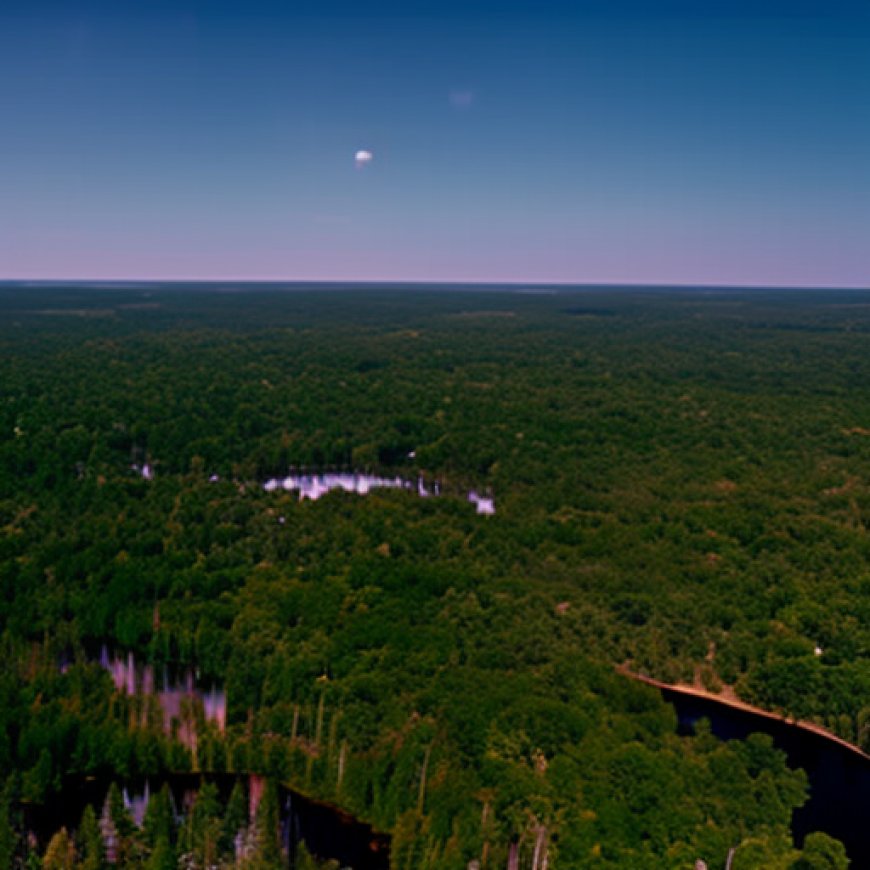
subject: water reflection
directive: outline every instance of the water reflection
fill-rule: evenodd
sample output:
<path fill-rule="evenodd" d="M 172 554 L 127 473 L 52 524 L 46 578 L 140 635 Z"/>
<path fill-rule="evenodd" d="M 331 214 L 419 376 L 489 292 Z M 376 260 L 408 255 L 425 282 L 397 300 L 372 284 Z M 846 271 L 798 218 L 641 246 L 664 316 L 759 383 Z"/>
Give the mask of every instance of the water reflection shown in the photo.
<path fill-rule="evenodd" d="M 299 500 L 309 499 L 316 500 L 332 490 L 339 490 L 360 495 L 365 495 L 377 488 L 413 490 L 422 498 L 441 495 L 441 487 L 437 481 L 428 486 L 421 477 L 414 481 L 404 479 L 400 477 L 385 477 L 362 473 L 337 472 L 331 473 L 289 475 L 283 478 L 269 478 L 262 486 L 268 492 L 280 490 L 299 492 Z M 474 505 L 477 513 L 481 515 L 495 515 L 494 497 L 481 495 L 474 490 L 467 492 L 467 500 Z M 146 463 L 142 465 L 134 464 L 130 467 L 145 480 L 152 480 L 154 476 L 152 465 Z M 215 483 L 220 481 L 219 475 L 211 474 L 208 481 Z M 414 457 L 413 450 L 408 457 Z"/>
<path fill-rule="evenodd" d="M 391 838 L 329 803 L 313 800 L 282 785 L 278 788 L 279 832 L 286 866 L 294 867 L 300 864 L 300 845 L 304 843 L 307 851 L 319 860 L 332 861 L 349 870 L 386 870 L 390 865 Z M 194 806 L 199 790 L 204 782 L 212 783 L 217 789 L 220 804 L 226 808 L 233 786 L 239 783 L 247 794 L 247 812 L 234 838 L 235 866 L 247 865 L 256 851 L 259 837 L 256 820 L 266 781 L 264 777 L 256 774 L 172 774 L 144 779 L 130 779 L 118 782 L 125 806 L 137 827 L 142 827 L 150 800 L 160 792 L 164 785 L 168 786 L 170 808 L 175 824 L 182 827 Z M 110 777 L 67 777 L 57 800 L 43 804 L 28 804 L 25 810 L 25 826 L 33 838 L 44 846 L 61 826 L 71 829 L 79 824 L 84 806 L 91 805 L 96 811 L 107 859 L 116 861 L 121 835 L 112 817 L 108 797 Z"/>
<path fill-rule="evenodd" d="M 225 731 L 227 704 L 225 689 L 214 686 L 207 690 L 196 687 L 194 671 L 189 668 L 182 674 L 180 679 L 171 680 L 167 671 L 164 667 L 160 689 L 156 686 L 154 668 L 150 665 L 138 666 L 133 654 L 122 655 L 116 654 L 110 655 L 108 648 L 104 645 L 101 650 L 99 663 L 110 673 L 116 689 L 130 696 L 155 696 L 162 711 L 164 730 L 169 734 L 174 721 L 180 722 L 178 738 L 188 745 L 195 744 L 196 738 L 194 718 L 190 714 L 191 703 L 201 704 L 205 721 L 214 723 L 220 732 Z"/>
<path fill-rule="evenodd" d="M 422 498 L 441 495 L 441 486 L 436 482 L 428 487 L 422 478 L 412 481 L 397 477 L 390 478 L 367 474 L 347 473 L 323 473 L 325 474 L 297 475 L 291 474 L 284 478 L 271 478 L 262 485 L 267 492 L 281 490 L 298 492 L 300 500 L 308 499 L 316 500 L 330 491 L 335 490 L 364 495 L 377 488 L 413 490 Z M 480 495 L 472 490 L 467 495 L 468 501 L 474 504 L 478 514 L 491 515 L 495 513 L 494 498 Z"/>
<path fill-rule="evenodd" d="M 866 832 L 866 807 L 870 798 L 870 759 L 831 738 L 777 718 L 730 706 L 714 698 L 691 695 L 674 688 L 660 687 L 662 697 L 675 707 L 680 733 L 692 733 L 699 720 L 707 719 L 713 734 L 721 739 L 746 739 L 750 734 L 758 732 L 770 734 L 775 746 L 785 752 L 790 766 L 803 768 L 807 773 L 810 788 L 808 801 L 793 813 L 792 828 L 797 844 L 802 847 L 805 837 L 812 831 L 823 831 L 843 842 L 854 867 L 870 867 L 870 840 Z"/>

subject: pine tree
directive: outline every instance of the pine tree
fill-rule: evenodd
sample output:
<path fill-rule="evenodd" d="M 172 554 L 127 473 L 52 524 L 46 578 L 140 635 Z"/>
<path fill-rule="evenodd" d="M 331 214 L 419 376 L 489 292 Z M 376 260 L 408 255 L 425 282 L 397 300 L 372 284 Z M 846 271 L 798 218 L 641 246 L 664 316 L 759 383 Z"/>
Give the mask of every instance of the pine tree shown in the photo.
<path fill-rule="evenodd" d="M 175 870 L 178 865 L 174 849 L 168 837 L 161 835 L 157 840 L 145 866 L 146 870 Z"/>
<path fill-rule="evenodd" d="M 283 861 L 279 838 L 280 833 L 279 826 L 280 818 L 277 787 L 272 779 L 267 779 L 262 798 L 258 809 L 256 822 L 257 840 L 256 866 L 265 870 L 272 870 L 283 866 Z"/>
<path fill-rule="evenodd" d="M 75 851 L 74 844 L 65 827 L 62 827 L 51 839 L 46 850 L 42 864 L 43 870 L 74 870 L 75 864 Z"/>
<path fill-rule="evenodd" d="M 135 825 L 125 806 L 122 793 L 114 781 L 109 787 L 100 820 L 99 826 L 105 846 L 105 856 L 108 863 L 124 863 L 127 859 L 132 850 L 132 838 L 135 831 Z"/>
<path fill-rule="evenodd" d="M 172 804 L 172 799 L 168 784 L 164 784 L 160 791 L 150 799 L 144 816 L 142 833 L 145 844 L 154 850 L 159 840 L 164 839 L 171 844 L 175 838 L 175 817 Z"/>
<path fill-rule="evenodd" d="M 221 841 L 221 852 L 232 854 L 235 848 L 236 837 L 240 830 L 246 827 L 248 820 L 248 812 L 246 796 L 241 782 L 236 781 L 231 792 L 224 816 Z"/>
<path fill-rule="evenodd" d="M 107 800 L 111 816 L 122 839 L 128 839 L 135 833 L 135 824 L 125 804 L 124 797 L 117 784 L 112 783 L 107 794 Z"/>
<path fill-rule="evenodd" d="M 78 870 L 101 870 L 105 865 L 105 853 L 103 841 L 93 807 L 88 803 L 83 812 L 78 833 L 78 841 L 81 854 L 81 861 Z"/>
<path fill-rule="evenodd" d="M 221 822 L 221 809 L 216 786 L 207 782 L 202 782 L 196 800 L 189 814 L 182 833 L 181 849 L 197 866 L 210 867 L 218 861 L 222 829 Z"/>
<path fill-rule="evenodd" d="M 42 748 L 36 763 L 33 767 L 26 771 L 23 778 L 22 789 L 26 799 L 35 803 L 43 802 L 52 785 L 53 775 L 53 767 L 52 756 L 48 749 Z"/>

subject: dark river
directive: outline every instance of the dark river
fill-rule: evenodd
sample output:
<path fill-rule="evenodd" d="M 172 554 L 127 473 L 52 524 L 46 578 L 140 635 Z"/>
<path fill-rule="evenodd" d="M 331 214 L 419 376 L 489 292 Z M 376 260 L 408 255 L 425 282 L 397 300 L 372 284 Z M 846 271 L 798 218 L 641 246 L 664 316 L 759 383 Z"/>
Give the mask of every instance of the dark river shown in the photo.
<path fill-rule="evenodd" d="M 774 745 L 786 753 L 790 767 L 802 767 L 809 777 L 809 798 L 806 804 L 794 812 L 791 826 L 799 847 L 808 833 L 822 831 L 842 841 L 855 868 L 870 868 L 870 832 L 867 809 L 870 804 L 870 760 L 824 737 L 779 720 L 771 719 L 725 705 L 714 700 L 695 697 L 670 689 L 661 689 L 662 697 L 674 706 L 678 717 L 678 728 L 681 733 L 690 733 L 699 719 L 704 718 L 710 720 L 712 733 L 721 739 L 742 739 L 756 732 L 768 734 L 773 738 Z"/>
<path fill-rule="evenodd" d="M 870 831 L 867 826 L 867 809 L 870 804 L 870 760 L 827 738 L 776 719 L 768 718 L 709 699 L 692 696 L 672 689 L 660 688 L 662 697 L 676 708 L 679 733 L 691 733 L 700 718 L 709 720 L 713 734 L 722 740 L 741 739 L 759 731 L 771 736 L 775 746 L 785 752 L 790 766 L 804 768 L 809 778 L 809 800 L 793 813 L 792 828 L 798 847 L 812 831 L 823 831 L 844 843 L 854 868 L 870 868 Z M 283 788 L 281 801 L 284 842 L 293 868 L 297 844 L 302 841 L 317 858 L 337 860 L 341 866 L 361 870 L 388 870 L 390 838 L 330 806 L 313 801 Z M 47 837 L 61 826 L 76 827 L 84 803 L 92 803 L 99 814 L 110 781 L 81 778 L 67 782 L 60 800 L 46 806 L 30 808 L 29 827 Z M 177 806 L 181 807 L 200 782 L 199 775 L 176 775 L 168 778 Z M 227 795 L 236 778 L 228 775 L 209 777 Z M 130 794 L 142 795 L 144 783 L 128 783 Z M 160 788 L 163 780 L 155 778 L 149 784 L 152 795 Z"/>
<path fill-rule="evenodd" d="M 310 853 L 320 860 L 335 860 L 341 867 L 355 870 L 388 870 L 390 862 L 390 838 L 333 806 L 313 800 L 285 788 L 280 788 L 280 796 L 282 837 L 290 868 L 295 867 L 299 843 L 303 842 Z M 77 828 L 83 807 L 90 802 L 99 817 L 111 780 L 103 777 L 71 777 L 65 783 L 60 798 L 44 805 L 30 805 L 26 810 L 26 823 L 44 845 L 53 833 L 63 825 L 70 829 Z M 216 784 L 225 802 L 236 779 L 234 775 L 175 774 L 167 777 L 154 777 L 146 780 L 129 780 L 122 784 L 128 808 L 135 818 L 143 814 L 148 793 L 155 795 L 166 781 L 169 785 L 177 812 L 183 812 L 190 804 L 203 778 Z"/>

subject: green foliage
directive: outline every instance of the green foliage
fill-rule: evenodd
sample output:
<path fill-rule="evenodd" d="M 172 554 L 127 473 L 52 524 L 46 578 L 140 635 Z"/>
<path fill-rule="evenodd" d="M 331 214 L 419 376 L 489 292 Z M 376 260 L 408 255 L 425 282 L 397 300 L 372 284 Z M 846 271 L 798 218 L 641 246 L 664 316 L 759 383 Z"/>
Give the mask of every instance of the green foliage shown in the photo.
<path fill-rule="evenodd" d="M 171 843 L 166 836 L 161 835 L 157 840 L 145 865 L 146 870 L 175 870 L 178 866 L 175 852 Z"/>
<path fill-rule="evenodd" d="M 243 829 L 247 827 L 248 821 L 248 805 L 246 795 L 241 783 L 237 781 L 233 786 L 224 816 L 220 843 L 222 852 L 233 852 L 236 838 Z"/>
<path fill-rule="evenodd" d="M 256 851 L 254 857 L 254 864 L 257 870 L 279 870 L 283 865 L 284 861 L 282 857 L 279 839 L 279 816 L 278 795 L 276 785 L 273 780 L 267 779 L 255 819 L 256 841 Z"/>
<path fill-rule="evenodd" d="M 81 857 L 80 870 L 102 870 L 105 866 L 105 849 L 94 809 L 89 803 L 83 810 L 77 837 Z"/>
<path fill-rule="evenodd" d="M 75 864 L 75 850 L 74 843 L 65 828 L 61 828 L 52 838 L 47 847 L 42 864 L 43 870 L 74 870 Z"/>
<path fill-rule="evenodd" d="M 157 794 L 151 797 L 147 805 L 143 821 L 142 834 L 145 844 L 152 848 L 156 848 L 157 844 L 162 841 L 170 845 L 175 841 L 176 833 L 175 819 L 168 785 L 164 784 Z"/>
<path fill-rule="evenodd" d="M 756 834 L 743 840 L 735 849 L 732 866 L 733 870 L 790 870 L 795 866 L 793 862 L 797 855 L 788 837 L 784 836 L 781 831 L 773 831 L 769 832 L 762 829 Z"/>
<path fill-rule="evenodd" d="M 308 850 L 303 842 L 299 844 L 294 865 L 295 870 L 339 870 L 339 863 L 335 861 L 318 861 Z"/>
<path fill-rule="evenodd" d="M 713 867 L 739 842 L 736 860 L 770 867 L 797 860 L 788 831 L 791 810 L 804 800 L 806 784 L 763 739 L 720 746 L 708 736 L 677 738 L 673 713 L 653 692 L 612 672 L 621 662 L 662 679 L 729 685 L 750 702 L 824 725 L 848 740 L 870 747 L 870 580 L 865 526 L 870 519 L 870 366 L 864 343 L 870 319 L 862 294 L 564 292 L 548 297 L 512 293 L 260 292 L 216 294 L 181 288 L 138 291 L 0 289 L 0 769 L 17 773 L 24 801 L 50 802 L 68 777 L 133 777 L 183 771 L 269 774 L 393 833 L 396 867 L 457 867 L 477 858 L 504 866 L 513 840 L 527 864 L 543 830 L 552 866 L 659 867 L 704 855 Z M 244 793 L 236 788 L 227 807 L 205 786 L 179 834 L 165 793 L 154 798 L 143 832 L 135 831 L 113 792 L 107 814 L 128 862 L 168 867 L 181 854 L 224 857 L 247 820 Z M 222 686 L 228 699 L 226 728 L 207 720 L 202 702 L 188 697 L 174 723 L 166 723 L 156 697 L 126 696 L 97 663 L 102 644 L 173 678 L 192 669 L 199 692 Z M 261 483 L 291 467 L 363 469 L 442 484 L 439 499 L 393 489 L 300 502 L 294 493 L 263 491 Z M 267 789 L 256 828 L 261 862 L 275 863 L 277 816 Z M 471 487 L 496 494 L 497 516 L 477 517 L 464 496 Z M 0 813 L 0 864 L 17 839 Z M 809 838 L 801 861 L 823 861 L 822 841 Z M 83 816 L 78 843 L 92 840 L 93 826 Z M 114 312 L 107 319 L 80 316 L 94 308 Z M 152 481 L 133 470 L 148 462 Z"/>
<path fill-rule="evenodd" d="M 806 837 L 801 856 L 793 866 L 794 870 L 847 870 L 849 862 L 845 849 L 841 843 L 822 832 L 813 832 Z"/>
<path fill-rule="evenodd" d="M 18 837 L 12 820 L 14 787 L 13 778 L 9 776 L 0 790 L 0 867 L 12 867 L 18 844 Z"/>
<path fill-rule="evenodd" d="M 180 836 L 179 848 L 189 862 L 198 867 L 210 867 L 216 864 L 220 853 L 222 826 L 221 822 L 222 810 L 215 785 L 204 781 L 199 789 L 193 806 L 187 818 Z M 164 833 L 161 838 L 168 842 L 168 836 Z"/>

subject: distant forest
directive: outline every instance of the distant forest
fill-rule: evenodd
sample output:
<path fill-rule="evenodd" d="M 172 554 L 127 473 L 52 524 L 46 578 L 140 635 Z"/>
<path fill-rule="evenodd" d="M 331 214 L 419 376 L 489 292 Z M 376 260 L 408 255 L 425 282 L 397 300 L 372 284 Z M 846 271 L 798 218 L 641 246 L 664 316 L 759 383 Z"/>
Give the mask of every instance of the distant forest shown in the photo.
<path fill-rule="evenodd" d="M 288 862 L 279 795 L 284 787 L 344 811 L 390 838 L 389 865 L 399 870 L 479 868 L 721 868 L 733 848 L 733 870 L 846 867 L 843 846 L 820 832 L 796 846 L 790 830 L 791 811 L 806 800 L 806 777 L 762 736 L 722 743 L 701 726 L 694 736 L 677 736 L 675 714 L 655 690 L 618 674 L 619 666 L 668 682 L 692 683 L 823 727 L 867 751 L 870 741 L 870 291 L 493 290 L 236 288 L 207 286 L 23 287 L 6 284 L 0 295 L 0 868 L 276 868 Z M 414 488 L 330 493 L 315 501 L 262 483 L 291 472 L 364 472 L 440 484 L 441 496 L 421 498 Z M 163 788 L 134 822 L 132 783 L 201 773 L 203 784 L 183 807 Z M 66 808 L 61 827 L 36 824 L 75 783 L 106 782 L 106 799 Z M 470 489 L 494 498 L 495 515 L 481 517 L 465 496 Z M 301 846 L 292 859 L 299 868 L 323 863 Z"/>

